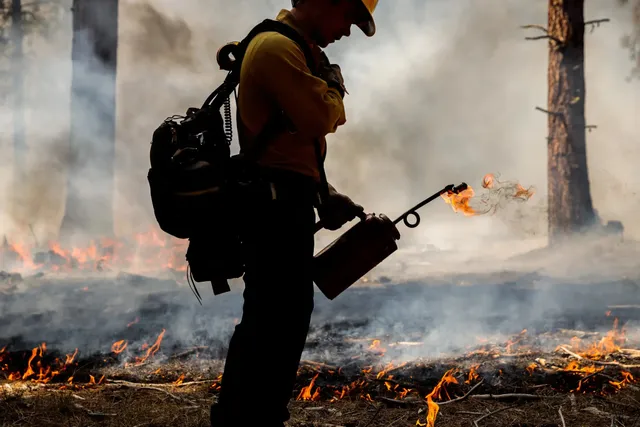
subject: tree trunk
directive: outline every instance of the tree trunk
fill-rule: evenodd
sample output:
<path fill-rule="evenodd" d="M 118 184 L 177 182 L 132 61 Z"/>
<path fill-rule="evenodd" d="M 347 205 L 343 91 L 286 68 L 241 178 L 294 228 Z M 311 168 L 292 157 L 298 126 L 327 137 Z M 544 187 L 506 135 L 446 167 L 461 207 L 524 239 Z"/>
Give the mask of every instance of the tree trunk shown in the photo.
<path fill-rule="evenodd" d="M 586 147 L 584 51 L 584 0 L 549 0 L 548 23 L 549 47 L 548 90 L 548 126 L 549 130 L 548 149 L 548 197 L 549 243 L 555 244 L 593 225 L 596 219 L 591 198 L 587 166 Z"/>
<path fill-rule="evenodd" d="M 65 212 L 61 228 L 61 237 L 67 241 L 81 239 L 112 236 L 114 232 L 113 215 L 116 113 L 116 77 L 118 34 L 118 0 L 73 0 L 73 11 L 72 70 L 70 151 Z"/>
<path fill-rule="evenodd" d="M 13 106 L 12 104 L 13 124 L 14 162 L 14 178 L 18 186 L 24 177 L 26 166 L 27 146 L 26 148 L 25 125 L 24 94 L 24 59 L 23 46 L 24 34 L 22 4 L 22 0 L 12 0 L 11 5 L 11 37 L 12 53 L 11 57 L 12 77 L 12 84 Z"/>

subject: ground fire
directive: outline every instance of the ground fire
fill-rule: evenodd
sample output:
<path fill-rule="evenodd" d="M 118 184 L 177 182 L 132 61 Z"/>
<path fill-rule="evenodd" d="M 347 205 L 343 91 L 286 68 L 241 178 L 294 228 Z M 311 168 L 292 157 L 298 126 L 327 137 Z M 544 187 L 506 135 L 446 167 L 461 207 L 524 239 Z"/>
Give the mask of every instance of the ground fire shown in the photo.
<path fill-rule="evenodd" d="M 432 427 L 436 425 L 442 408 L 457 403 L 495 401 L 500 403 L 554 399 L 557 393 L 592 396 L 607 400 L 624 390 L 636 390 L 637 377 L 640 366 L 632 361 L 640 358 L 639 342 L 632 342 L 627 338 L 624 326 L 614 317 L 612 328 L 601 336 L 595 334 L 588 339 L 557 333 L 546 337 L 548 342 L 541 346 L 540 336 L 531 336 L 526 329 L 502 343 L 480 338 L 480 343 L 459 356 L 400 363 L 384 360 L 387 348 L 410 343 L 385 343 L 385 339 L 371 339 L 362 349 L 361 364 L 356 361 L 342 366 L 333 366 L 324 362 L 304 360 L 298 372 L 298 388 L 294 397 L 296 401 L 335 404 L 344 401 L 358 401 L 391 407 L 418 407 L 421 414 L 414 422 L 418 425 Z M 102 355 L 82 356 L 78 349 L 67 355 L 49 354 L 45 342 L 29 351 L 11 351 L 10 347 L 0 348 L 0 369 L 5 380 L 4 391 L 9 392 L 14 384 L 39 385 L 39 390 L 66 390 L 78 392 L 103 387 L 154 388 L 167 392 L 199 384 L 206 385 L 209 395 L 219 391 L 220 375 L 212 377 L 187 367 L 183 372 L 167 361 L 174 357 L 161 351 L 165 328 L 155 338 L 131 351 L 126 340 L 114 341 Z M 207 350 L 194 348 L 179 355 L 199 358 Z M 555 349 L 550 347 L 550 341 L 556 341 Z M 489 411 L 478 415 L 491 416 Z"/>
<path fill-rule="evenodd" d="M 128 239 L 99 239 L 84 247 L 63 248 L 58 242 L 50 242 L 44 246 L 36 243 L 14 242 L 5 237 L 0 248 L 0 270 L 12 270 L 23 274 L 54 273 L 127 271 L 133 273 L 156 273 L 160 271 L 186 272 L 187 266 L 184 257 L 189 241 L 173 238 L 154 228 L 150 228 L 147 232 L 139 233 Z"/>
<path fill-rule="evenodd" d="M 395 339 L 392 335 L 358 336 L 346 325 L 316 326 L 322 337 L 314 341 L 312 330 L 309 349 L 321 348 L 301 363 L 292 399 L 298 426 L 326 424 L 349 426 L 364 425 L 449 425 L 454 418 L 462 418 L 477 425 L 497 425 L 502 413 L 522 411 L 540 412 L 568 396 L 569 404 L 555 406 L 567 411 L 563 416 L 580 419 L 581 410 L 590 417 L 624 419 L 640 409 L 633 397 L 638 388 L 640 341 L 633 325 L 617 315 L 620 307 L 600 311 L 598 323 L 608 322 L 607 332 L 550 327 L 546 330 L 519 328 L 510 335 L 478 336 L 474 344 L 422 358 L 419 351 L 435 343 L 411 336 Z M 62 352 L 45 338 L 27 347 L 28 337 L 10 336 L 0 349 L 0 391 L 6 396 L 69 393 L 72 398 L 71 410 L 90 420 L 119 420 L 124 414 L 93 400 L 99 391 L 113 397 L 112 402 L 124 399 L 128 390 L 143 390 L 193 410 L 205 410 L 219 392 L 224 352 L 219 344 L 182 346 L 178 336 L 184 331 L 172 323 L 158 324 L 172 309 L 172 292 L 164 301 L 152 300 L 160 288 L 145 288 L 146 284 L 133 282 L 141 294 L 149 293 L 153 304 L 126 313 L 117 320 L 122 326 L 100 345 L 100 350 L 87 350 L 80 346 Z M 71 272 L 103 272 L 151 268 L 155 263 L 178 275 L 184 272 L 182 242 L 162 238 L 160 233 L 150 231 L 129 242 L 101 242 L 84 249 L 65 250 L 52 243 L 45 252 L 37 247 L 3 242 L 3 265 L 11 265 L 24 274 L 53 273 L 64 283 L 65 274 Z M 443 194 L 443 198 L 454 210 L 468 216 L 494 213 L 503 201 L 528 201 L 534 193 L 517 183 L 499 181 L 495 175 L 489 174 L 482 179 L 480 198 L 471 187 L 459 194 Z M 96 286 L 81 281 L 68 287 L 76 298 L 94 298 L 107 301 Z M 268 367 L 261 367 L 257 358 L 255 367 L 257 384 L 247 384 L 247 392 L 268 389 Z M 370 421 L 346 417 L 345 404 L 374 409 L 370 415 Z M 16 413 L 9 400 L 0 398 L 0 406 L 7 413 Z M 466 295 L 463 300 L 468 304 L 475 295 Z M 17 294 L 4 292 L 8 298 L 17 298 Z M 238 322 L 235 313 L 230 328 Z M 2 280 L 12 281 L 10 274 Z M 426 321 L 422 328 L 431 329 Z M 606 402 L 606 407 L 593 402 Z"/>

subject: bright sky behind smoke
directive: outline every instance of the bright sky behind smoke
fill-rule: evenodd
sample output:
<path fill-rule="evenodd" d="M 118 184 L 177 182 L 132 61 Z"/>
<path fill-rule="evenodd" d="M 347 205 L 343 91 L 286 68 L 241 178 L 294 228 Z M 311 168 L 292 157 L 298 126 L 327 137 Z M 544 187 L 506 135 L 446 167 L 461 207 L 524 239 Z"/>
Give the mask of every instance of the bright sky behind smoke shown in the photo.
<path fill-rule="evenodd" d="M 546 116 L 533 108 L 546 105 L 547 42 L 523 40 L 537 32 L 518 28 L 526 24 L 546 24 L 546 2 L 505 1 L 381 0 L 376 15 L 378 34 L 369 40 L 354 27 L 353 36 L 328 49 L 329 56 L 342 67 L 350 94 L 346 99 L 348 123 L 331 137 L 327 168 L 331 182 L 373 212 L 383 212 L 393 217 L 445 185 L 465 181 L 479 189 L 483 174 L 493 172 L 538 189 L 533 199 L 488 218 L 469 218 L 454 214 L 445 203 L 436 203 L 422 211 L 423 225 L 418 230 L 402 230 L 404 243 L 433 244 L 442 248 L 486 247 L 490 242 L 544 237 L 546 226 L 544 206 L 546 195 Z M 273 17 L 290 1 L 218 0 L 122 0 L 118 84 L 118 167 L 116 209 L 118 233 L 127 234 L 153 222 L 146 178 L 151 131 L 166 117 L 198 105 L 223 77 L 215 63 L 215 53 L 224 42 L 240 39 L 253 24 L 266 17 Z M 604 220 L 621 219 L 629 236 L 640 237 L 640 225 L 633 214 L 640 206 L 635 189 L 640 183 L 637 167 L 640 149 L 637 143 L 640 83 L 624 81 L 632 65 L 619 41 L 631 25 L 630 11 L 607 0 L 587 0 L 586 19 L 611 18 L 610 22 L 586 35 L 587 122 L 599 128 L 588 135 L 589 166 L 595 206 Z M 42 240 L 54 236 L 63 213 L 64 187 L 63 161 L 67 142 L 70 72 L 70 17 L 66 17 L 55 36 L 34 41 L 27 76 L 31 179 L 17 187 L 8 186 L 11 158 L 7 155 L 2 166 L 2 231 L 9 232 L 29 222 Z M 6 153 L 11 147 L 11 117 L 7 102 L 0 106 L 1 141 Z"/>

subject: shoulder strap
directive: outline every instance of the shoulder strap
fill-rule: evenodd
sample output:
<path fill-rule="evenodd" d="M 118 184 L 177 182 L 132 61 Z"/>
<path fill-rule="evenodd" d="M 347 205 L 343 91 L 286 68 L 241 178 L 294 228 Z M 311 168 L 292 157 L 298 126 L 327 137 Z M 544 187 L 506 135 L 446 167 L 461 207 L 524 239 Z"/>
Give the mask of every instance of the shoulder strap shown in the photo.
<path fill-rule="evenodd" d="M 311 49 L 303 37 L 295 30 L 291 27 L 279 21 L 270 19 L 266 19 L 253 28 L 250 32 L 238 45 L 237 49 L 233 51 L 235 59 L 233 68 L 228 74 L 223 83 L 213 92 L 208 96 L 204 103 L 202 108 L 209 106 L 216 108 L 220 108 L 224 102 L 233 92 L 239 83 L 242 63 L 249 43 L 260 33 L 272 31 L 277 32 L 294 41 L 302 50 L 309 68 L 315 75 L 316 71 L 316 64 Z"/>
<path fill-rule="evenodd" d="M 206 100 L 203 107 L 221 108 L 225 100 L 229 98 L 239 83 L 241 67 L 249 43 L 260 33 L 271 31 L 281 34 L 295 42 L 302 50 L 309 68 L 313 74 L 317 75 L 317 65 L 310 47 L 301 34 L 291 27 L 279 21 L 266 19 L 253 28 L 250 32 L 239 44 L 234 54 L 236 60 L 233 68 L 222 83 Z M 272 119 L 256 137 L 253 145 L 249 151 L 244 153 L 245 157 L 255 160 L 263 153 L 271 139 L 278 133 L 282 131 L 282 121 Z M 324 164 L 324 157 L 321 152 L 320 142 L 317 138 L 314 142 L 314 149 L 317 160 L 321 182 L 320 193 L 321 201 L 325 200 L 328 193 L 328 186 Z"/>

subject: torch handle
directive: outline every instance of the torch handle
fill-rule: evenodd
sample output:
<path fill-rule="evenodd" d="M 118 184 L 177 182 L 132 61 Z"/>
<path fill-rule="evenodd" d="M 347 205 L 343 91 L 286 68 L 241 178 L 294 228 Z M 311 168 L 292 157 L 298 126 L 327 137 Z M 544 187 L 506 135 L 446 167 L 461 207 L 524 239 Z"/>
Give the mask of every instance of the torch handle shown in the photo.
<path fill-rule="evenodd" d="M 314 234 L 323 229 L 324 227 L 323 222 L 322 220 L 318 220 L 320 221 L 316 222 L 314 230 Z M 366 213 L 362 212 L 361 212 L 357 214 L 357 216 L 358 218 L 363 221 L 366 219 L 367 215 Z"/>
<path fill-rule="evenodd" d="M 464 182 L 457 186 L 451 184 L 443 188 L 443 189 L 424 200 L 407 211 L 395 220 L 392 222 L 396 226 L 401 220 L 409 228 L 416 228 L 420 223 L 421 219 L 417 211 L 419 209 L 446 193 L 458 194 L 467 189 L 468 185 Z M 414 223 L 408 220 L 412 217 L 414 218 Z"/>

